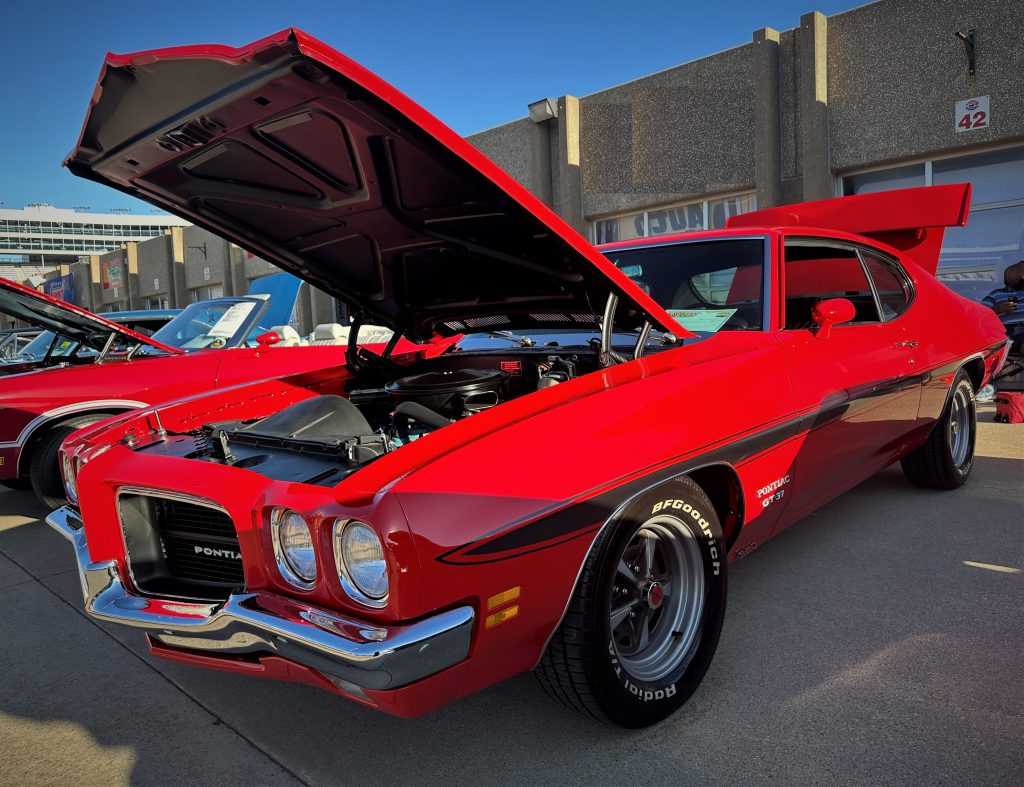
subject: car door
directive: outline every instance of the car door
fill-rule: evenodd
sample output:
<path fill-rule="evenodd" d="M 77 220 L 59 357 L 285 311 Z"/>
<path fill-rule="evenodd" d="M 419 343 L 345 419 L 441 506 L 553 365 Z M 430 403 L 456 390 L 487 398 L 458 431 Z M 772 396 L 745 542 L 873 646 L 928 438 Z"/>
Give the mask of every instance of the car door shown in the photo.
<path fill-rule="evenodd" d="M 879 251 L 827 238 L 786 237 L 784 247 L 781 280 L 783 310 L 778 337 L 788 359 L 802 438 L 798 451 L 786 521 L 792 521 L 894 461 L 915 427 L 922 386 L 917 372 L 916 341 L 900 318 L 911 300 L 909 279 L 898 274 L 898 265 Z M 832 298 L 845 298 L 855 306 L 854 321 L 819 332 L 811 314 L 817 302 Z"/>
<path fill-rule="evenodd" d="M 672 382 L 662 382 L 663 389 L 676 391 L 670 410 L 685 413 L 675 428 L 661 420 L 662 442 L 677 441 L 680 453 L 694 446 L 720 444 L 713 455 L 730 464 L 740 478 L 744 496 L 737 506 L 744 511 L 744 526 L 733 548 L 738 555 L 767 540 L 785 509 L 796 449 L 792 425 L 794 407 L 786 357 L 778 342 L 772 317 L 777 296 L 771 284 L 779 267 L 774 235 L 746 235 L 739 233 L 720 237 L 692 236 L 672 242 L 656 242 L 649 246 L 633 244 L 605 251 L 610 260 L 695 335 L 678 351 L 679 367 Z"/>

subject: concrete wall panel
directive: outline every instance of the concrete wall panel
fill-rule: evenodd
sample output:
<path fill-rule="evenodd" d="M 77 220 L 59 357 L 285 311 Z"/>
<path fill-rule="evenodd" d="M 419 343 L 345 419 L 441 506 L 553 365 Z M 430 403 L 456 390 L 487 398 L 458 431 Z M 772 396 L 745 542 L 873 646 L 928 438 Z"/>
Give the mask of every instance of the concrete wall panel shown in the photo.
<path fill-rule="evenodd" d="M 841 171 L 983 144 L 1024 139 L 1024 9 L 1018 0 L 928 0 L 887 0 L 829 17 L 828 67 L 831 162 L 833 170 Z M 992 127 L 958 134 L 954 129 L 954 105 L 959 99 L 991 95 Z M 964 45 L 953 34 L 972 28 L 977 30 L 977 72 L 969 77 Z"/>
<path fill-rule="evenodd" d="M 538 197 L 543 198 L 545 184 L 539 183 L 531 165 L 534 157 L 534 146 L 532 138 L 536 125 L 528 118 L 524 118 L 469 136 L 468 140 L 509 174 Z"/>
<path fill-rule="evenodd" d="M 680 200 L 693 196 L 752 188 L 754 184 L 754 91 L 751 77 L 753 45 L 745 45 L 632 82 L 581 99 L 581 145 L 584 214 L 588 217 L 640 208 L 660 202 Z"/>

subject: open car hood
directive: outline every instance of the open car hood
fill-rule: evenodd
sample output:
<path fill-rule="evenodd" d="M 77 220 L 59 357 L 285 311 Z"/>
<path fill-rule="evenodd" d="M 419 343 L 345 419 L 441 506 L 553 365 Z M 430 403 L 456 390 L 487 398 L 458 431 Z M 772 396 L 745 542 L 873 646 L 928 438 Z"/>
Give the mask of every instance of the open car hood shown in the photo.
<path fill-rule="evenodd" d="M 646 321 L 681 336 L 690 335 L 568 225 L 455 132 L 370 72 L 301 31 L 290 29 L 240 48 L 209 45 L 107 56 L 77 147 L 64 163 L 73 173 L 117 188 L 225 236 L 344 301 L 371 322 L 382 323 L 417 338 L 493 329 L 594 325 L 612 291 L 620 297 L 615 324 L 629 331 Z"/>
<path fill-rule="evenodd" d="M 0 278 L 0 312 L 29 324 L 64 336 L 97 351 L 103 349 L 111 333 L 168 353 L 177 354 L 182 351 L 155 341 L 122 325 L 115 323 L 74 305 L 39 292 L 10 280 Z"/>

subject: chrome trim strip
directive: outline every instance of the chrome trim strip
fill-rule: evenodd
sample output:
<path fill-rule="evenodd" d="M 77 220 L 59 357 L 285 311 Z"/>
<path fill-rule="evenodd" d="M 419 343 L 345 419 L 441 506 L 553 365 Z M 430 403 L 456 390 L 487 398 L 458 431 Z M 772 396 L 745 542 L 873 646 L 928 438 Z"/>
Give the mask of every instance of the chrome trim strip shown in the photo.
<path fill-rule="evenodd" d="M 36 417 L 22 428 L 17 438 L 12 441 L 0 442 L 0 449 L 13 448 L 22 448 L 35 431 L 61 416 L 80 413 L 86 411 L 112 407 L 121 409 L 117 412 L 111 412 L 111 416 L 150 406 L 146 403 L 130 400 L 118 400 L 96 400 L 66 405 L 45 412 Z M 19 452 L 16 471 L 20 473 L 20 464 L 21 452 Z"/>
<path fill-rule="evenodd" d="M 234 593 L 223 603 L 176 602 L 145 598 L 129 592 L 120 579 L 115 561 L 92 563 L 80 516 L 67 506 L 51 513 L 45 521 L 74 546 L 86 612 L 95 619 L 141 628 L 166 645 L 216 654 L 267 653 L 283 657 L 364 689 L 375 690 L 395 689 L 422 679 L 454 665 L 468 656 L 475 616 L 472 606 L 459 607 L 407 625 L 376 625 L 342 617 L 330 611 L 316 608 L 286 597 L 268 593 Z"/>
<path fill-rule="evenodd" d="M 209 499 L 184 493 L 153 488 L 134 486 L 120 486 L 116 495 L 119 497 L 123 494 L 136 494 L 192 503 L 220 511 L 230 517 L 230 513 L 221 505 Z"/>

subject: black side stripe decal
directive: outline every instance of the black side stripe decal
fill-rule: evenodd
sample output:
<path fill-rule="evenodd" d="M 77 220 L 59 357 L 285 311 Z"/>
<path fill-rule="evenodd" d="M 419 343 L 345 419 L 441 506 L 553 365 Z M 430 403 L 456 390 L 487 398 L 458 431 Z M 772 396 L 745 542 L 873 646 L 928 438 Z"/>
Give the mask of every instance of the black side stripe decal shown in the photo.
<path fill-rule="evenodd" d="M 701 451 L 687 458 L 648 472 L 629 482 L 611 481 L 608 489 L 584 500 L 569 501 L 563 506 L 554 505 L 535 512 L 477 540 L 449 550 L 436 558 L 439 562 L 458 565 L 491 563 L 554 547 L 595 530 L 597 525 L 607 520 L 621 504 L 641 491 L 701 466 L 725 463 L 733 466 L 784 443 L 802 433 L 812 431 L 843 416 L 859 403 L 911 389 L 936 376 L 940 376 L 962 365 L 960 361 L 910 376 L 866 383 L 828 398 L 821 407 L 710 450 Z"/>
<path fill-rule="evenodd" d="M 495 554 L 514 552 L 503 557 L 516 557 L 547 541 L 543 549 L 571 540 L 565 537 L 606 520 L 622 502 L 646 488 L 668 480 L 696 467 L 724 462 L 733 465 L 767 450 L 797 435 L 800 431 L 802 418 L 797 417 L 718 448 L 663 467 L 580 502 L 572 503 L 552 513 L 541 511 L 510 525 L 494 537 L 481 540 L 450 550 L 436 558 L 440 562 L 457 564 L 493 562 Z"/>

